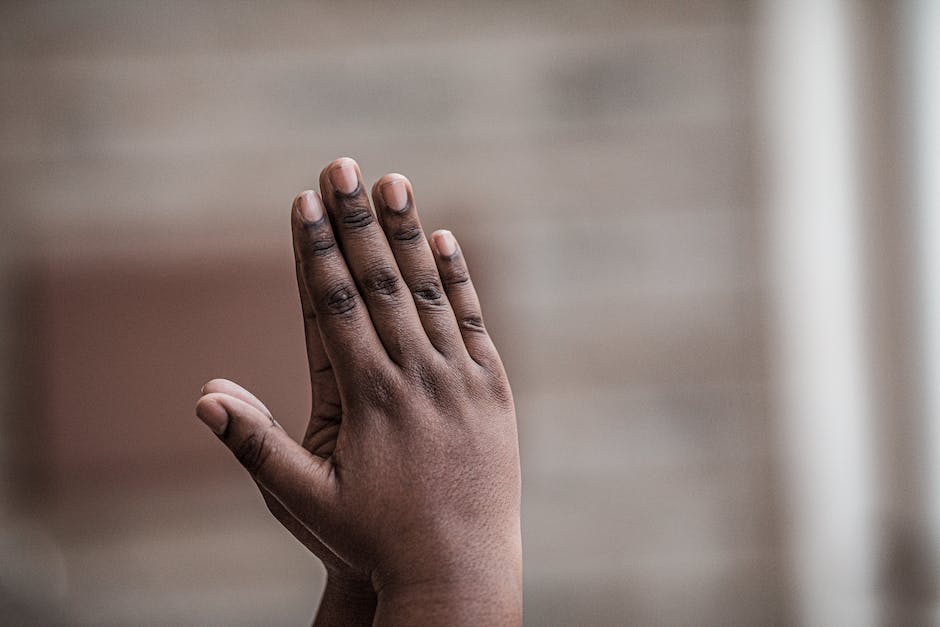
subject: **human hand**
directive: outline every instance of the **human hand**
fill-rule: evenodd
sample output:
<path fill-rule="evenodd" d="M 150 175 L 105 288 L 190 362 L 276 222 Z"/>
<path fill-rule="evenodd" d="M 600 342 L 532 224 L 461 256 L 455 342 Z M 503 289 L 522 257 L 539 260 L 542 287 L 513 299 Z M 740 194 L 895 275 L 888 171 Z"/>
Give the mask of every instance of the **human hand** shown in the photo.
<path fill-rule="evenodd" d="M 369 206 L 357 164 L 342 158 L 326 168 L 319 178 L 325 206 L 315 192 L 302 193 L 294 202 L 292 221 L 315 389 L 318 364 L 331 364 L 339 419 L 308 428 L 307 449 L 290 439 L 255 398 L 218 382 L 198 401 L 197 414 L 221 437 L 262 488 L 279 519 L 299 523 L 298 537 L 309 531 L 308 548 L 359 577 L 368 577 L 377 593 L 376 623 L 462 622 L 511 624 L 521 622 L 521 542 L 519 526 L 519 468 L 515 418 L 511 393 L 502 365 L 482 322 L 479 304 L 462 255 L 450 232 L 433 234 L 433 251 L 420 226 L 410 183 L 400 175 L 386 175 L 372 189 L 379 222 Z M 318 329 L 324 361 L 318 362 L 310 348 L 313 328 Z"/>

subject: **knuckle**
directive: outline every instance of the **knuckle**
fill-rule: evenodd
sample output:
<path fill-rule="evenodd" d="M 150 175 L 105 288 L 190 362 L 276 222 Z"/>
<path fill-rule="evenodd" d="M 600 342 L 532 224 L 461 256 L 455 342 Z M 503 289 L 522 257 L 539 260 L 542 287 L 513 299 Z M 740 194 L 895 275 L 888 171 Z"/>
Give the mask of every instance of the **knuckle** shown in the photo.
<path fill-rule="evenodd" d="M 432 308 L 437 308 L 444 305 L 444 297 L 443 288 L 439 280 L 435 278 L 423 278 L 417 280 L 410 286 L 415 302 L 418 306 L 424 306 Z"/>
<path fill-rule="evenodd" d="M 371 269 L 365 272 L 361 280 L 364 289 L 371 293 L 379 294 L 389 296 L 393 296 L 399 293 L 401 289 L 401 279 L 396 271 L 389 266 L 382 265 Z"/>
<path fill-rule="evenodd" d="M 330 315 L 339 315 L 346 314 L 354 310 L 358 304 L 358 293 L 354 286 L 348 283 L 344 282 L 332 286 L 325 290 L 322 296 L 318 301 L 318 312 Z"/>
<path fill-rule="evenodd" d="M 470 277 L 468 272 L 465 267 L 460 266 L 452 268 L 443 273 L 442 277 L 443 283 L 448 289 L 465 285 L 470 284 Z"/>
<path fill-rule="evenodd" d="M 413 222 L 407 222 L 400 225 L 392 231 L 392 237 L 393 241 L 397 242 L 404 246 L 411 246 L 419 244 L 422 239 L 423 232 L 420 226 Z"/>
<path fill-rule="evenodd" d="M 340 223 L 349 230 L 359 230 L 364 229 L 372 225 L 375 221 L 375 216 L 370 207 L 361 203 L 356 202 L 349 203 L 340 216 Z"/>
<path fill-rule="evenodd" d="M 249 434 L 232 448 L 233 453 L 238 461 L 252 474 L 256 474 L 262 470 L 271 453 L 270 448 L 267 444 L 268 431 L 266 430 L 259 433 L 253 432 Z"/>
<path fill-rule="evenodd" d="M 324 256 L 333 253 L 337 248 L 337 244 L 335 239 L 331 233 L 320 233 L 322 234 L 311 235 L 303 240 L 300 244 L 300 252 L 303 257 L 313 257 Z"/>
<path fill-rule="evenodd" d="M 458 319 L 458 324 L 461 330 L 470 332 L 481 333 L 486 333 L 486 331 L 482 317 L 476 313 L 462 314 Z"/>

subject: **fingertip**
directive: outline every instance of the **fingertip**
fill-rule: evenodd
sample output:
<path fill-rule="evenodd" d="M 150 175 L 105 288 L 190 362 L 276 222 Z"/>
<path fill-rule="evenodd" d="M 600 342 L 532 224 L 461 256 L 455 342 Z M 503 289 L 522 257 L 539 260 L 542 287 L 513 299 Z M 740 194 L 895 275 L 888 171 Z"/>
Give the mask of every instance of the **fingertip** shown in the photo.
<path fill-rule="evenodd" d="M 253 393 L 237 383 L 227 379 L 217 378 L 208 382 L 203 388 L 203 394 L 217 393 L 224 395 L 223 404 L 228 405 L 230 412 L 235 410 L 231 405 L 231 399 L 242 401 L 251 405 L 262 412 L 270 418 L 272 414 L 262 401 L 256 397 Z"/>
<path fill-rule="evenodd" d="M 404 213 L 409 207 L 411 203 L 410 182 L 405 176 L 397 173 L 391 173 L 385 175 L 379 179 L 373 189 L 373 197 L 377 204 L 380 204 L 393 212 L 400 213 Z"/>
<path fill-rule="evenodd" d="M 329 182 L 334 190 L 345 196 L 353 196 L 360 190 L 361 184 L 361 173 L 358 165 L 356 161 L 349 157 L 340 157 L 331 162 L 325 169 Z"/>
<path fill-rule="evenodd" d="M 449 260 L 455 257 L 458 251 L 457 242 L 451 231 L 442 229 L 433 232 L 431 236 L 431 240 L 434 246 L 435 252 L 443 259 Z"/>
<path fill-rule="evenodd" d="M 325 170 L 330 171 L 336 168 L 349 167 L 358 168 L 358 164 L 356 160 L 348 156 L 342 156 L 336 158 L 328 164 Z"/>
<path fill-rule="evenodd" d="M 204 384 L 201 389 L 201 393 L 203 395 L 215 392 L 220 392 L 225 386 L 232 385 L 236 385 L 232 381 L 222 378 L 213 378 Z"/>
<path fill-rule="evenodd" d="M 312 190 L 307 189 L 300 192 L 295 195 L 293 199 L 291 204 L 292 208 L 296 209 L 298 207 L 302 197 L 306 194 L 310 193 Z"/>
<path fill-rule="evenodd" d="M 292 205 L 292 213 L 300 219 L 301 223 L 313 225 L 319 223 L 323 218 L 325 214 L 324 206 L 321 198 L 319 194 L 313 190 L 306 190 L 295 196 Z"/>
<path fill-rule="evenodd" d="M 195 412 L 198 418 L 212 430 L 216 435 L 221 436 L 226 430 L 229 420 L 229 416 L 228 412 L 221 402 L 219 393 L 208 393 L 197 401 Z"/>
<path fill-rule="evenodd" d="M 394 172 L 390 173 L 387 173 L 378 179 L 374 185 L 372 190 L 377 190 L 387 184 L 397 182 L 409 183 L 408 178 L 402 174 Z"/>

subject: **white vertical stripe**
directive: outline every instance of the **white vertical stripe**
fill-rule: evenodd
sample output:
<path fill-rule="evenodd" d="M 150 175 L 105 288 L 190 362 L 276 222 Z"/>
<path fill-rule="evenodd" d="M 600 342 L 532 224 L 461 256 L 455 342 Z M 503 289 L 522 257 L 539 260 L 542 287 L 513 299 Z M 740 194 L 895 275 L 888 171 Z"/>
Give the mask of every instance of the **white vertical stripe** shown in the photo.
<path fill-rule="evenodd" d="M 870 368 L 861 269 L 860 233 L 862 220 L 858 197 L 853 71 L 852 3 L 839 0 L 765 0 L 761 5 L 758 39 L 761 64 L 758 68 L 766 156 L 766 244 L 771 284 L 772 352 L 781 458 L 787 501 L 786 524 L 791 581 L 801 623 L 817 626 L 870 625 L 877 623 L 875 525 L 873 514 L 875 489 L 871 434 Z"/>
<path fill-rule="evenodd" d="M 935 0 L 911 0 L 905 3 L 904 35 L 907 42 L 908 94 L 911 115 L 908 140 L 912 167 L 911 177 L 915 214 L 920 305 L 919 311 L 924 400 L 927 435 L 927 509 L 934 550 L 940 550 L 940 440 L 940 3 Z"/>

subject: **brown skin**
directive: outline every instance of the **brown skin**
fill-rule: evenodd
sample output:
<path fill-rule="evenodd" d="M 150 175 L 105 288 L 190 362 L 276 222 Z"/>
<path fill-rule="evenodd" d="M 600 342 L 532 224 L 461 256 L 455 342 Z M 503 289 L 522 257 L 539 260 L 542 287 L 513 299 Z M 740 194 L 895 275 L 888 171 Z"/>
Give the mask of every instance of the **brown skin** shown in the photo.
<path fill-rule="evenodd" d="M 311 420 L 302 445 L 291 439 L 256 397 L 229 381 L 213 380 L 206 385 L 195 410 L 249 471 L 276 518 L 327 566 L 328 582 L 316 624 L 480 624 L 519 625 L 522 619 L 520 505 L 520 477 L 515 415 L 510 387 L 498 355 L 482 323 L 480 307 L 460 249 L 448 232 L 437 232 L 428 240 L 421 229 L 410 184 L 401 175 L 386 175 L 373 186 L 374 213 L 355 162 L 341 158 L 326 167 L 319 178 L 324 207 L 313 191 L 298 196 L 292 209 L 293 236 L 314 398 Z M 394 212 L 385 202 L 390 183 L 408 192 L 404 210 Z"/>

